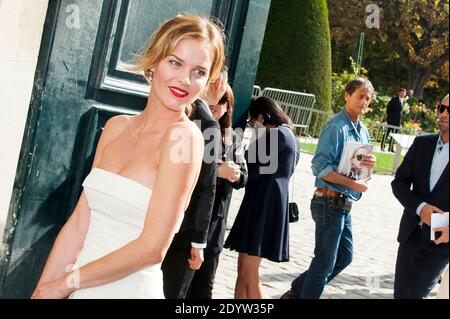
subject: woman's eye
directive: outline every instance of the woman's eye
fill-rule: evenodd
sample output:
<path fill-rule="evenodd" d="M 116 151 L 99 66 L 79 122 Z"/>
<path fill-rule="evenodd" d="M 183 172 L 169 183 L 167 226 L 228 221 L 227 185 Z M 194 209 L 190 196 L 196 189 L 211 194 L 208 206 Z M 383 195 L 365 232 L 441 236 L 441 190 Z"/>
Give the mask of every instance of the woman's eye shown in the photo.
<path fill-rule="evenodd" d="M 175 60 L 169 60 L 169 63 L 175 66 L 181 66 L 181 63 L 179 61 Z"/>
<path fill-rule="evenodd" d="M 194 69 L 194 73 L 199 76 L 202 77 L 206 76 L 206 72 L 205 71 L 200 69 L 196 69 L 195 71 Z"/>

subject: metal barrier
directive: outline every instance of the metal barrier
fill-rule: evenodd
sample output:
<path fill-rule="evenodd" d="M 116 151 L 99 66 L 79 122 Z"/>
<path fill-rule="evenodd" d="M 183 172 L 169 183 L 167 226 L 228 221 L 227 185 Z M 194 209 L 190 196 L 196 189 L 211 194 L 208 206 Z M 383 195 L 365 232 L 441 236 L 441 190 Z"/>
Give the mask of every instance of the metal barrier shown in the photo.
<path fill-rule="evenodd" d="M 316 100 L 315 96 L 311 94 L 272 88 L 266 88 L 263 90 L 258 86 L 254 86 L 253 92 L 253 96 L 263 96 L 271 98 L 276 101 L 283 109 L 293 122 L 294 126 L 300 130 L 300 133 L 308 134 L 312 114 L 311 112 L 315 104 Z"/>
<path fill-rule="evenodd" d="M 261 91 L 262 91 L 260 86 L 256 85 L 254 85 L 253 88 L 252 96 L 255 97 L 257 97 L 261 95 Z"/>

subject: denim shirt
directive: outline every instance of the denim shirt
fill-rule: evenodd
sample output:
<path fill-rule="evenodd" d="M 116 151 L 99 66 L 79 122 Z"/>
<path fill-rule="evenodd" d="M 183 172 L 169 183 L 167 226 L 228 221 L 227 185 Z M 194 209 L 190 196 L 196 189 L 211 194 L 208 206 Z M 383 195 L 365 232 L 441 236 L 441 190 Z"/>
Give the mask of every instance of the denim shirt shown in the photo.
<path fill-rule="evenodd" d="M 341 193 L 349 197 L 354 200 L 359 200 L 362 194 L 342 185 L 326 182 L 323 178 L 327 176 L 333 171 L 337 171 L 344 146 L 346 141 L 355 141 L 363 143 L 370 143 L 370 137 L 367 128 L 360 122 L 355 126 L 345 109 L 332 118 L 324 128 L 320 136 L 316 153 L 312 161 L 312 168 L 314 176 L 316 176 L 315 186 L 318 188 L 327 188 Z"/>

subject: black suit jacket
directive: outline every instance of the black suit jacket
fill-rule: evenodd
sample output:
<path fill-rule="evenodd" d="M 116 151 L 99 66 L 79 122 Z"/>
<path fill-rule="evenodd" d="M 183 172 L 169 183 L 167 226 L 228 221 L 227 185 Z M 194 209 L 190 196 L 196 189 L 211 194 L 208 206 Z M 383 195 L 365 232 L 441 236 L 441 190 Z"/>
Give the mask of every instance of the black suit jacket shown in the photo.
<path fill-rule="evenodd" d="M 431 192 L 429 185 L 432 162 L 436 147 L 438 135 L 427 135 L 416 137 L 403 162 L 398 169 L 394 180 L 392 183 L 392 189 L 395 196 L 405 208 L 401 221 L 398 237 L 398 241 L 402 243 L 406 241 L 417 227 L 420 221 L 419 217 L 416 213 L 416 209 L 422 202 L 426 202 L 439 208 L 445 212 L 449 212 L 449 170 L 448 163 L 439 180 Z M 422 228 L 422 240 L 427 250 L 440 255 L 449 255 L 449 244 L 436 245 L 430 239 L 430 227 L 424 224 Z"/>
<path fill-rule="evenodd" d="M 223 248 L 225 231 L 226 231 L 227 218 L 232 196 L 233 189 L 238 189 L 245 187 L 248 177 L 247 166 L 244 151 L 242 148 L 241 138 L 233 134 L 233 144 L 229 146 L 222 145 L 222 160 L 233 161 L 240 166 L 240 180 L 234 183 L 232 183 L 227 180 L 218 177 L 217 180 L 215 198 L 211 221 L 208 234 L 208 244 L 204 254 L 219 254 Z"/>
<path fill-rule="evenodd" d="M 391 99 L 388 103 L 386 113 L 387 111 L 387 123 L 391 125 L 400 126 L 401 115 L 402 107 L 403 107 L 399 96 L 396 96 Z"/>
<path fill-rule="evenodd" d="M 213 148 L 211 143 L 220 143 L 220 127 L 218 123 L 212 116 L 207 105 L 201 100 L 196 100 L 193 105 L 193 112 L 190 117 L 199 127 L 203 133 L 207 130 L 213 134 L 203 134 L 206 148 L 203 161 L 198 181 L 194 190 L 188 207 L 185 212 L 183 221 L 179 231 L 174 237 L 171 246 L 180 248 L 191 249 L 191 242 L 200 243 L 206 243 L 211 218 L 215 195 L 217 172 L 216 162 L 218 155 L 214 152 L 221 148 L 215 147 Z M 211 157 L 214 159 L 211 163 Z"/>

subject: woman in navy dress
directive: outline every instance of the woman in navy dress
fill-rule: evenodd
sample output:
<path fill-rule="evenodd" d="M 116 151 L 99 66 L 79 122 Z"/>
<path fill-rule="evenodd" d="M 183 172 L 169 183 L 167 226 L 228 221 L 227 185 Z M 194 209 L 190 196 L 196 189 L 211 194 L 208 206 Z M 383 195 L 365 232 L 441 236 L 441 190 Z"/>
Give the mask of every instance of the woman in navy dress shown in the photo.
<path fill-rule="evenodd" d="M 263 297 L 259 276 L 259 267 L 263 257 L 275 262 L 284 262 L 289 260 L 289 216 L 288 212 L 289 200 L 289 180 L 298 161 L 300 148 L 298 141 L 295 137 L 295 130 L 289 118 L 275 101 L 265 96 L 252 100 L 249 110 L 249 124 L 254 130 L 252 141 L 247 152 L 248 179 L 243 200 L 241 206 L 225 244 L 225 247 L 239 252 L 238 263 L 238 275 L 235 290 L 235 298 L 239 299 L 246 298 L 254 299 Z"/>

